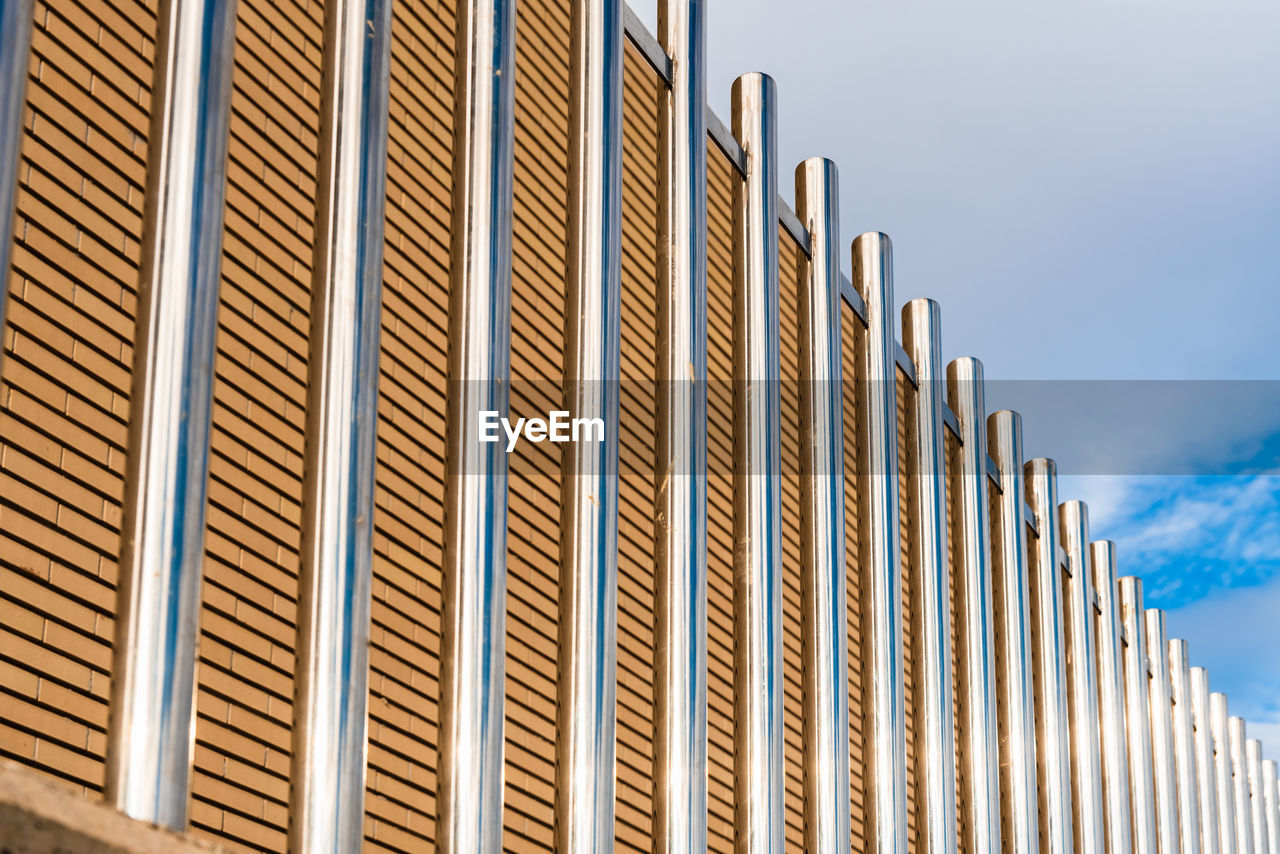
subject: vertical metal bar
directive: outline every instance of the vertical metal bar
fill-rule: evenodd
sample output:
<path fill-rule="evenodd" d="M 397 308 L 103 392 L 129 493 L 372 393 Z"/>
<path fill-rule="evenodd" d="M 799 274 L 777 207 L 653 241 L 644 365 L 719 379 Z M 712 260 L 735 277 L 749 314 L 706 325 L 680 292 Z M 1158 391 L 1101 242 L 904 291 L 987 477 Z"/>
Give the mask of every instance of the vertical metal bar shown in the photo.
<path fill-rule="evenodd" d="M 485 412 L 507 413 L 510 366 L 510 314 L 513 177 L 515 0 L 458 0 L 457 11 L 459 49 L 456 76 L 453 214 L 449 319 L 449 393 L 446 403 L 446 476 L 441 673 L 441 707 L 437 849 L 444 854 L 467 852 L 498 853 L 502 844 L 507 496 L 507 454 L 499 442 L 480 442 L 480 420 Z"/>
<path fill-rule="evenodd" d="M 565 408 L 573 417 L 603 420 L 604 441 L 569 443 L 562 455 L 558 748 L 556 776 L 556 849 L 567 854 L 611 851 L 614 843 L 614 809 L 616 730 L 618 437 L 620 351 L 622 75 L 623 18 L 621 0 L 585 0 L 572 6 L 569 234 L 565 316 Z"/>
<path fill-rule="evenodd" d="M 18 171 L 23 133 L 23 113 L 29 64 L 34 0 L 6 0 L 0 7 L 0 325 L 4 319 L 9 278 L 9 256 L 13 240 L 13 217 L 18 181 Z"/>
<path fill-rule="evenodd" d="M 1105 850 L 1105 803 L 1103 799 L 1100 745 L 1100 726 L 1095 641 L 1094 591 L 1087 506 L 1079 501 L 1067 501 L 1058 507 L 1058 526 L 1069 570 L 1066 610 L 1066 644 L 1070 689 L 1069 703 L 1072 737 L 1071 763 L 1073 787 L 1073 831 L 1074 849 L 1081 854 L 1102 854 Z"/>
<path fill-rule="evenodd" d="M 1247 739 L 1246 744 L 1247 786 L 1249 794 L 1251 835 L 1256 854 L 1266 854 L 1268 845 L 1265 815 L 1262 769 L 1261 742 L 1257 739 Z"/>
<path fill-rule="evenodd" d="M 302 522 L 302 541 L 289 833 L 290 850 L 299 854 L 327 854 L 357 850 L 363 836 L 377 403 L 383 257 L 391 17 L 391 0 L 339 0 L 326 6 L 316 237 L 313 268 Z"/>
<path fill-rule="evenodd" d="M 1268 854 L 1280 854 L 1280 800 L 1277 789 L 1278 782 L 1277 775 L 1277 763 L 1269 758 L 1262 761 L 1262 783 L 1264 818 L 1264 823 L 1266 830 L 1266 846 L 1262 849 Z"/>
<path fill-rule="evenodd" d="M 966 834 L 963 844 L 964 851 L 1000 853 L 1001 847 L 999 770 L 993 598 L 991 584 L 988 514 L 986 417 L 982 363 L 967 356 L 950 362 L 947 373 L 948 401 L 959 422 L 961 442 L 952 472 L 956 532 L 959 538 L 957 595 L 960 620 L 959 642 L 960 734 L 957 756 L 962 765 L 960 802 L 965 812 L 962 825 Z"/>
<path fill-rule="evenodd" d="M 905 854 L 907 843 L 906 799 L 905 686 L 902 622 L 902 582 L 900 565 L 895 336 L 893 326 L 892 246 L 887 234 L 869 232 L 856 237 L 852 250 L 853 284 L 865 303 L 867 315 L 865 346 L 858 383 L 860 393 L 857 470 L 860 573 L 863 580 L 861 641 L 862 645 L 864 762 L 868 775 L 864 783 L 867 794 L 865 839 L 868 851 L 878 854 Z"/>
<path fill-rule="evenodd" d="M 739 76 L 732 88 L 733 131 L 747 155 L 747 175 L 734 184 L 734 473 L 735 701 L 736 705 L 735 782 L 736 850 L 741 854 L 779 851 L 783 843 L 783 769 L 780 498 L 780 372 L 776 134 L 776 86 L 770 77 L 756 73 Z"/>
<path fill-rule="evenodd" d="M 1108 849 L 1111 854 L 1126 854 L 1132 850 L 1129 777 L 1121 631 L 1122 625 L 1116 578 L 1115 543 L 1103 540 L 1090 543 L 1095 588 L 1098 595 L 1101 614 L 1097 627 L 1097 650 L 1099 685 L 1099 708 L 1103 785 L 1106 810 Z"/>
<path fill-rule="evenodd" d="M 1218 801 L 1217 772 L 1211 718 L 1207 671 L 1200 667 L 1190 667 L 1190 681 L 1191 707 L 1195 737 L 1197 783 L 1200 811 L 1201 845 L 1202 854 L 1232 854 L 1231 846 L 1224 849 Z"/>
<path fill-rule="evenodd" d="M 1141 580 L 1130 575 L 1119 579 L 1117 583 L 1122 626 L 1128 639 L 1122 650 L 1125 712 L 1129 766 L 1131 816 L 1134 851 L 1140 854 L 1156 854 L 1155 800 L 1152 761 L 1149 692 Z"/>
<path fill-rule="evenodd" d="M 160 4 L 148 166 L 122 527 L 122 548 L 105 781 L 107 801 L 133 817 L 184 830 L 188 811 L 207 478 L 235 14 L 234 0 L 169 0 Z"/>
<path fill-rule="evenodd" d="M 797 166 L 795 177 L 797 213 L 810 235 L 810 260 L 801 262 L 798 286 L 799 297 L 801 515 L 805 701 L 805 850 L 817 854 L 843 854 L 850 850 L 850 785 L 845 536 L 839 211 L 838 174 L 833 161 L 813 157 Z"/>
<path fill-rule="evenodd" d="M 1034 689 L 1030 629 L 1030 596 L 1026 557 L 1021 420 L 1017 413 L 1004 410 L 989 415 L 987 425 L 989 453 L 1001 472 L 1001 489 L 993 519 L 994 591 L 998 624 L 999 662 L 1003 690 L 999 701 L 1000 733 L 1001 792 L 1004 805 L 1004 836 L 1013 852 L 1039 851 L 1039 840 Z"/>
<path fill-rule="evenodd" d="M 1036 688 L 1038 767 L 1041 839 L 1043 851 L 1064 853 L 1073 851 L 1070 728 L 1063 605 L 1062 576 L 1058 561 L 1058 546 L 1056 465 L 1051 459 L 1037 458 L 1026 463 L 1023 470 L 1027 498 L 1036 519 L 1039 535 L 1031 545 L 1031 608 L 1036 640 Z"/>
<path fill-rule="evenodd" d="M 1157 841 L 1160 854 L 1172 854 L 1180 850 L 1177 760 L 1175 758 L 1170 660 L 1166 651 L 1167 643 L 1164 611 L 1157 609 L 1147 609 L 1144 615 L 1144 622 L 1147 658 L 1151 676 L 1148 687 Z"/>
<path fill-rule="evenodd" d="M 1246 736 L 1245 721 L 1240 716 L 1233 716 L 1228 719 L 1228 744 L 1237 847 L 1241 854 L 1249 854 L 1254 851 L 1250 798 L 1246 752 Z"/>
<path fill-rule="evenodd" d="M 1201 787 L 1197 762 L 1196 736 L 1192 708 L 1192 688 L 1187 643 L 1181 639 L 1170 639 L 1167 645 L 1169 685 L 1173 704 L 1172 713 L 1174 755 L 1178 804 L 1178 820 L 1181 854 L 1199 854 L 1216 852 L 1216 845 L 1210 848 L 1204 845 L 1204 820 L 1201 814 Z"/>
<path fill-rule="evenodd" d="M 661 473 L 654 500 L 655 518 L 655 706 L 654 841 L 656 854 L 685 854 L 706 850 L 707 679 L 706 432 L 707 297 L 706 293 L 707 157 L 704 0 L 664 0 L 659 5 L 659 40 L 672 62 L 672 85 L 660 93 L 658 293 L 656 471 Z"/>
<path fill-rule="evenodd" d="M 1215 691 L 1209 695 L 1209 724 L 1213 753 L 1214 784 L 1217 802 L 1218 826 L 1221 851 L 1225 853 L 1242 854 L 1237 847 L 1238 839 L 1236 820 L 1234 783 L 1232 772 L 1227 704 L 1226 695 Z"/>
<path fill-rule="evenodd" d="M 917 779 L 924 811 L 923 845 L 929 852 L 954 852 L 956 848 L 955 759 L 950 639 L 949 547 L 947 543 L 945 433 L 943 418 L 944 371 L 941 353 L 940 308 L 934 300 L 916 299 L 907 303 L 902 310 L 903 344 L 916 369 L 917 395 L 908 395 L 908 454 L 915 511 L 911 547 L 914 554 L 915 584 L 918 596 L 914 637 L 917 645 L 914 707 L 923 725 L 919 740 L 924 765 Z"/>

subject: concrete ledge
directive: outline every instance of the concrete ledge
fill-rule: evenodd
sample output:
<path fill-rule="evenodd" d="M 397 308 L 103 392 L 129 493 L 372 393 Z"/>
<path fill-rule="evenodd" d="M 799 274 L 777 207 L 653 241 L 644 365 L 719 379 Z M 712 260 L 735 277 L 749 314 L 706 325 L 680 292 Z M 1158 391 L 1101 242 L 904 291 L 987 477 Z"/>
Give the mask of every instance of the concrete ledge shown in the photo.
<path fill-rule="evenodd" d="M 105 805 L 86 800 L 64 786 L 16 763 L 0 760 L 0 854 L 213 854 L 225 849 L 135 820 Z"/>

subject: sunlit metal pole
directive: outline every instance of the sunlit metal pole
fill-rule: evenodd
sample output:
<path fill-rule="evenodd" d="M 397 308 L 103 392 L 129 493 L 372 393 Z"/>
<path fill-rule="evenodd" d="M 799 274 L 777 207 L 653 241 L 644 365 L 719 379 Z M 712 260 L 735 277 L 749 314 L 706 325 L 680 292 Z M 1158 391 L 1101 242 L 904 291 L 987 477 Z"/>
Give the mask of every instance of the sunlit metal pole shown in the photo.
<path fill-rule="evenodd" d="M 1263 849 L 1268 854 L 1280 854 L 1280 798 L 1278 792 L 1277 764 L 1275 760 L 1265 759 L 1262 763 L 1264 815 L 1264 822 L 1266 829 L 1267 846 Z"/>
<path fill-rule="evenodd" d="M 805 702 L 805 850 L 817 854 L 843 854 L 850 850 L 849 691 L 848 685 L 844 451 L 838 174 L 834 162 L 814 157 L 796 167 L 796 213 L 809 232 L 811 261 L 800 263 L 799 308 L 801 519 Z"/>
<path fill-rule="evenodd" d="M 293 854 L 338 854 L 359 849 L 363 837 L 377 405 L 380 348 L 391 17 L 391 0 L 337 0 L 326 7 L 319 170 L 313 271 L 302 516 L 302 538 L 289 831 Z"/>
<path fill-rule="evenodd" d="M 1209 725 L 1213 754 L 1214 783 L 1217 802 L 1218 825 L 1220 845 L 1222 853 L 1243 854 L 1237 846 L 1239 841 L 1236 816 L 1234 783 L 1232 772 L 1227 700 L 1226 694 L 1215 692 L 1209 695 Z"/>
<path fill-rule="evenodd" d="M 1202 854 L 1231 854 L 1232 847 L 1223 848 L 1218 802 L 1217 773 L 1211 719 L 1207 672 L 1202 667 L 1190 667 L 1191 710 L 1195 737 L 1195 748 L 1200 820 Z"/>
<path fill-rule="evenodd" d="M 922 724 L 917 743 L 923 755 L 917 783 L 924 814 L 923 845 L 928 852 L 952 852 L 956 851 L 955 759 L 950 640 L 951 636 L 949 558 L 947 535 L 945 427 L 943 417 L 945 377 L 941 353 L 940 308 L 933 300 L 916 299 L 907 303 L 902 310 L 903 346 L 915 366 L 918 394 L 908 397 L 908 450 L 910 490 L 915 508 L 911 541 L 917 596 L 913 634 L 917 646 L 914 701 L 916 715 Z"/>
<path fill-rule="evenodd" d="M 1248 854 L 1255 851 L 1251 811 L 1251 802 L 1246 751 L 1246 734 L 1245 721 L 1240 716 L 1231 716 L 1228 720 L 1228 744 L 1232 791 L 1236 830 L 1236 844 L 1242 854 Z"/>
<path fill-rule="evenodd" d="M 864 358 L 858 360 L 863 374 L 857 378 L 860 396 L 857 463 L 859 551 L 862 580 L 862 723 L 866 800 L 866 825 L 863 837 L 867 850 L 876 854 L 904 854 L 907 845 L 904 651 L 902 627 L 902 583 L 899 544 L 899 521 L 895 337 L 893 329 L 892 250 L 888 236 L 871 232 L 860 235 L 853 243 L 853 284 L 865 303 L 867 323 Z"/>
<path fill-rule="evenodd" d="M 1191 675 L 1186 640 L 1170 639 L 1167 645 L 1168 669 L 1170 692 L 1173 704 L 1172 715 L 1180 848 L 1181 854 L 1201 854 L 1203 836 L 1201 810 L 1200 780 L 1197 765 L 1196 738 L 1192 710 Z"/>
<path fill-rule="evenodd" d="M 1258 854 L 1267 854 L 1268 842 L 1265 814 L 1264 795 L 1262 771 L 1262 745 L 1258 739 L 1247 739 L 1245 746 L 1247 773 L 1247 787 L 1249 795 L 1249 815 L 1254 851 Z"/>
<path fill-rule="evenodd" d="M 1129 776 L 1121 630 L 1121 615 L 1116 578 L 1115 543 L 1103 540 L 1090 543 L 1094 585 L 1098 594 L 1101 616 L 1097 625 L 1097 649 L 1099 688 L 1099 707 L 1103 784 L 1106 809 L 1108 849 L 1111 854 L 1126 854 L 1132 850 Z"/>
<path fill-rule="evenodd" d="M 453 211 L 449 321 L 449 394 L 446 401 L 446 449 L 439 776 L 437 848 L 443 854 L 497 854 L 502 845 L 507 493 L 507 455 L 501 444 L 479 442 L 482 412 L 507 413 L 509 391 L 513 180 L 515 0 L 459 0 L 457 11 L 459 52 L 456 73 Z"/>
<path fill-rule="evenodd" d="M 1125 714 L 1129 768 L 1131 815 L 1134 851 L 1140 854 L 1156 854 L 1156 818 L 1152 755 L 1148 676 L 1141 579 L 1130 576 L 1119 578 L 1117 583 L 1122 624 L 1128 640 L 1122 651 Z"/>
<path fill-rule="evenodd" d="M 604 441 L 568 443 L 562 455 L 559 673 L 556 790 L 556 849 L 564 854 L 592 854 L 613 849 L 616 736 L 617 581 L 619 378 L 620 373 L 622 81 L 623 12 L 621 0 L 584 0 L 572 6 L 568 280 L 566 284 L 564 369 L 565 407 L 573 417 L 603 419 Z"/>
<path fill-rule="evenodd" d="M 183 830 L 188 814 L 209 449 L 235 15 L 235 0 L 165 0 L 159 7 L 148 164 L 122 523 L 122 541 L 105 777 L 105 800 L 134 818 Z M 30 4 L 7 2 L 0 18 L 7 31 L 11 15 L 30 15 Z M 0 96 L 19 99 L 0 119 L 21 114 L 21 86 Z M 0 65 L 21 62 L 25 76 L 27 53 L 0 55 Z M 20 120 L 0 129 L 4 137 L 20 132 Z M 11 200 L 0 194 L 7 227 Z M 11 160 L 0 163 L 0 174 L 10 175 Z M 11 234 L 6 226 L 1 239 L 7 252 Z"/>
<path fill-rule="evenodd" d="M 781 850 L 784 839 L 781 603 L 780 376 L 776 122 L 776 89 L 773 79 L 755 72 L 737 78 L 732 89 L 733 130 L 747 157 L 747 174 L 734 184 L 734 290 L 733 295 L 735 680 L 736 726 L 735 746 L 736 850 L 741 854 L 764 854 Z"/>
<path fill-rule="evenodd" d="M 986 415 L 982 363 L 966 356 L 948 364 L 948 401 L 959 422 L 961 442 L 951 476 L 957 542 L 957 597 L 960 707 L 957 761 L 961 763 L 959 802 L 963 811 L 964 851 L 999 853 L 1001 844 L 998 731 L 993 603 L 991 583 L 988 511 Z"/>
<path fill-rule="evenodd" d="M 1164 611 L 1157 609 L 1146 609 L 1143 620 L 1145 632 L 1147 660 L 1151 674 L 1148 686 L 1157 841 L 1160 854 L 1174 854 L 1180 850 L 1178 786 L 1179 776 L 1175 757 L 1170 659 L 1166 651 L 1167 643 Z"/>

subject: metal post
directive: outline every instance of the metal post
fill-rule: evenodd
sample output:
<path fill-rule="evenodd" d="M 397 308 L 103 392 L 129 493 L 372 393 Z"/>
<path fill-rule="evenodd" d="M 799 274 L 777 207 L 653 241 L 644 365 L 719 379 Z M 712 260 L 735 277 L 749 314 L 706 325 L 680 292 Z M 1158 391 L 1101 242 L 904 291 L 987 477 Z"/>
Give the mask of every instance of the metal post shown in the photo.
<path fill-rule="evenodd" d="M 1231 854 L 1232 848 L 1222 848 L 1222 833 L 1218 803 L 1217 773 L 1211 719 L 1207 672 L 1202 667 L 1190 667 L 1191 709 L 1195 734 L 1196 765 L 1200 812 L 1201 846 L 1202 854 Z"/>
<path fill-rule="evenodd" d="M 666 0 L 659 4 L 659 39 L 672 61 L 672 85 L 660 93 L 658 288 L 657 313 L 657 373 L 656 472 L 660 472 L 654 501 L 655 556 L 654 571 L 655 609 L 654 834 L 655 854 L 687 854 L 706 850 L 707 680 L 707 442 L 706 163 L 705 0 Z"/>
<path fill-rule="evenodd" d="M 1058 560 L 1057 498 L 1056 465 L 1051 459 L 1037 458 L 1026 463 L 1023 470 L 1027 498 L 1037 522 L 1039 535 L 1031 544 L 1031 609 L 1037 644 L 1035 651 L 1038 675 L 1036 686 L 1038 773 L 1042 846 L 1044 851 L 1062 854 L 1073 851 L 1070 726 L 1063 605 L 1062 575 Z"/>
<path fill-rule="evenodd" d="M 1122 651 L 1125 715 L 1127 725 L 1131 816 L 1134 851 L 1140 854 L 1156 854 L 1156 819 L 1152 756 L 1148 677 L 1141 580 L 1130 575 L 1117 580 L 1121 620 L 1127 639 Z"/>
<path fill-rule="evenodd" d="M 833 161 L 814 157 L 798 165 L 795 175 L 797 214 L 810 235 L 810 261 L 799 264 L 799 309 L 801 516 L 805 701 L 805 850 L 817 854 L 843 854 L 851 849 L 847 635 L 848 605 L 846 587 L 841 313 L 838 173 Z"/>
<path fill-rule="evenodd" d="M 959 635 L 959 686 L 961 703 L 957 757 L 962 764 L 960 779 L 965 851 L 999 853 L 1001 849 L 998 731 L 995 660 L 994 619 L 988 533 L 988 512 L 986 419 L 982 363 L 969 357 L 954 360 L 947 366 L 948 400 L 960 426 L 961 443 L 952 472 L 952 492 L 955 497 L 955 529 L 959 541 L 957 551 L 957 613 L 961 615 Z"/>
<path fill-rule="evenodd" d="M 1250 795 L 1246 751 L 1246 732 L 1244 719 L 1235 715 L 1228 719 L 1228 745 L 1237 847 L 1241 854 L 1248 854 L 1255 851 L 1251 813 Z"/>
<path fill-rule="evenodd" d="M 1232 771 L 1227 703 L 1226 695 L 1215 691 L 1209 697 L 1209 721 L 1213 752 L 1214 780 L 1217 804 L 1219 838 L 1222 854 L 1243 854 L 1237 846 L 1238 840 L 1236 817 L 1234 783 Z"/>
<path fill-rule="evenodd" d="M 185 830 L 189 798 L 206 495 L 220 267 L 235 10 L 234 0 L 167 0 L 160 4 L 152 94 L 151 127 L 122 524 L 122 546 L 105 776 L 106 801 L 134 818 Z M 21 61 L 25 78 L 26 51 L 19 58 L 5 53 L 0 62 Z M 1 20 L 23 10 L 5 8 Z M 6 229 L 2 236 L 6 253 L 11 233 Z M 6 225 L 11 206 L 4 203 Z"/>
<path fill-rule="evenodd" d="M 565 854 L 594 854 L 613 850 L 616 735 L 618 432 L 620 355 L 622 84 L 623 8 L 621 0 L 584 0 L 572 6 L 569 231 L 565 316 L 565 409 L 575 418 L 600 418 L 604 423 L 604 441 L 568 443 L 562 455 L 559 673 L 556 790 L 556 849 Z"/>
<path fill-rule="evenodd" d="M 924 851 L 949 853 L 956 850 L 955 749 L 951 674 L 949 552 L 947 538 L 945 428 L 943 420 L 944 388 L 939 305 L 930 299 L 914 299 L 902 309 L 903 346 L 916 368 L 917 395 L 908 395 L 907 444 L 910 490 L 915 508 L 910 547 L 913 553 L 914 586 L 917 594 L 913 631 L 919 651 L 915 657 L 914 708 L 920 722 L 917 783 L 918 803 L 923 805 L 924 825 L 920 830 Z"/>
<path fill-rule="evenodd" d="M 1115 568 L 1115 543 L 1103 540 L 1090 543 L 1094 585 L 1098 595 L 1101 612 L 1097 627 L 1097 650 L 1099 685 L 1099 708 L 1103 785 L 1106 808 L 1108 851 L 1112 854 L 1126 854 L 1132 850 L 1128 759 L 1120 611 Z"/>
<path fill-rule="evenodd" d="M 446 477 L 441 658 L 441 707 L 437 849 L 444 854 L 475 852 L 494 854 L 501 850 L 504 759 L 505 584 L 507 519 L 507 456 L 501 443 L 480 442 L 480 419 L 485 411 L 507 414 L 510 365 L 511 248 L 513 213 L 513 168 L 515 0 L 459 0 L 456 82 L 449 337 L 449 393 L 446 403 Z"/>
<path fill-rule="evenodd" d="M 1021 425 L 1020 415 L 1004 409 L 987 417 L 988 450 L 1001 473 L 1001 491 L 993 521 L 994 585 L 1003 691 L 999 701 L 1001 747 L 1000 751 L 1002 800 L 1004 804 L 1004 835 L 1014 853 L 1039 851 L 1039 841 L 1034 688 L 1030 628 L 1030 596 L 1026 558 L 1026 537 Z"/>
<path fill-rule="evenodd" d="M 1264 817 L 1267 843 L 1263 850 L 1268 854 L 1280 854 L 1280 801 L 1277 790 L 1277 764 L 1275 760 L 1265 759 L 1262 763 L 1262 774 Z"/>
<path fill-rule="evenodd" d="M 1247 787 L 1249 795 L 1251 836 L 1256 854 L 1267 854 L 1268 842 L 1265 813 L 1262 769 L 1261 742 L 1257 739 L 1248 739 L 1246 743 Z"/>
<path fill-rule="evenodd" d="M 1147 609 L 1144 615 L 1144 621 L 1147 661 L 1151 674 L 1148 686 L 1157 843 L 1160 854 L 1175 854 L 1180 848 L 1177 762 L 1175 758 L 1170 660 L 1166 651 L 1167 643 L 1164 611 L 1157 609 Z"/>
<path fill-rule="evenodd" d="M 1181 854 L 1201 854 L 1205 849 L 1203 842 L 1200 783 L 1197 765 L 1196 739 L 1192 710 L 1191 674 L 1186 640 L 1170 639 L 1167 645 L 1169 683 L 1172 703 L 1173 738 Z"/>
<path fill-rule="evenodd" d="M 1074 849 L 1081 854 L 1102 854 L 1105 850 L 1105 803 L 1103 799 L 1100 745 L 1100 725 L 1095 643 L 1096 622 L 1093 604 L 1094 593 L 1087 506 L 1079 501 L 1067 501 L 1058 507 L 1058 526 L 1069 572 L 1066 608 L 1066 644 L 1070 690 L 1069 703 L 1073 747 L 1071 754 Z"/>
<path fill-rule="evenodd" d="M 780 481 L 780 371 L 776 138 L 776 86 L 769 76 L 756 73 L 739 76 L 732 88 L 733 130 L 747 157 L 747 175 L 734 183 L 734 329 L 733 334 L 734 438 L 735 740 L 736 850 L 741 854 L 781 851 L 783 841 L 783 766 Z"/>
<path fill-rule="evenodd" d="M 859 549 L 863 588 L 861 637 L 863 678 L 862 721 L 867 791 L 865 845 L 873 854 L 904 854 L 907 846 L 906 792 L 905 689 L 902 620 L 902 582 L 900 566 L 895 336 L 893 331 L 892 248 L 887 235 L 868 232 L 855 239 L 852 250 L 853 284 L 865 303 L 867 323 L 864 358 L 858 360 L 863 374 L 857 378 L 860 395 L 857 464 Z"/>
<path fill-rule="evenodd" d="M 18 171 L 23 133 L 23 113 L 29 65 L 34 0 L 6 0 L 0 7 L 0 325 L 4 319 L 9 278 L 9 256 L 13 240 L 13 217 L 18 181 Z"/>

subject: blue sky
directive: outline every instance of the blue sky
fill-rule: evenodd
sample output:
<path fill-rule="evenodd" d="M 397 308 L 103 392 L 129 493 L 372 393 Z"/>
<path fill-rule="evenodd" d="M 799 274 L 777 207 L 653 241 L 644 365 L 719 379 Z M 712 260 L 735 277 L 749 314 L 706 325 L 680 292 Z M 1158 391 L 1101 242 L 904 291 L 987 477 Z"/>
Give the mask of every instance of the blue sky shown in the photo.
<path fill-rule="evenodd" d="M 1060 497 L 1088 500 L 1094 536 L 1117 540 L 1121 573 L 1143 576 L 1149 605 L 1167 608 L 1170 634 L 1188 639 L 1193 662 L 1209 668 L 1212 689 L 1225 691 L 1269 756 L 1280 760 L 1280 396 L 1280 276 L 1280 5 L 1268 0 L 1082 0 L 1075 2 L 870 3 L 863 0 L 710 0 L 708 51 L 710 103 L 727 122 L 730 84 L 739 73 L 764 70 L 778 81 L 782 194 L 792 197 L 791 165 L 812 154 L 832 157 L 840 169 L 844 239 L 870 229 L 892 235 L 897 300 L 927 295 L 942 303 L 944 356 L 977 355 L 986 366 L 989 405 L 1022 407 L 1027 453 L 1060 460 Z M 652 29 L 656 24 L 655 0 L 635 0 L 633 7 Z"/>

